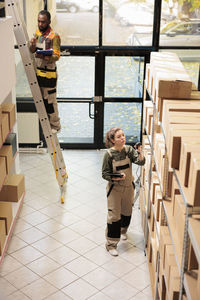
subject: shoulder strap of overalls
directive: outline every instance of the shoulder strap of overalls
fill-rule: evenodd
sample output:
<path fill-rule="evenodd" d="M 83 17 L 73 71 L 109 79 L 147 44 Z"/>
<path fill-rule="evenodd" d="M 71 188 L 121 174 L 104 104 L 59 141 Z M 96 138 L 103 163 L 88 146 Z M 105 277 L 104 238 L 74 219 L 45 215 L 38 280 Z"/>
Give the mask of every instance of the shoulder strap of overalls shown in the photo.
<path fill-rule="evenodd" d="M 110 157 L 113 158 L 112 154 L 110 150 L 111 149 L 107 149 L 107 151 Z"/>

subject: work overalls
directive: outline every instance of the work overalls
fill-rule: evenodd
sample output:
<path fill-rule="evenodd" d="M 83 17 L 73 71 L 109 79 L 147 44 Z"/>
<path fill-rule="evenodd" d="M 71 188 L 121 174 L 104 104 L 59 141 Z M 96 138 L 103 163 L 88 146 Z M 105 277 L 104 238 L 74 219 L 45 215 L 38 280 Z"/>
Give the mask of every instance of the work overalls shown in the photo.
<path fill-rule="evenodd" d="M 59 118 L 57 102 L 56 97 L 56 89 L 57 79 L 56 64 L 55 62 L 51 62 L 45 61 L 46 60 L 40 58 L 36 58 L 36 63 L 37 71 L 36 71 L 38 82 L 40 87 L 44 102 L 45 107 L 49 118 L 50 124 L 52 129 L 60 130 L 61 126 L 60 125 L 60 118 Z M 36 48 L 45 50 L 46 49 L 45 45 L 48 39 L 52 45 L 53 41 L 49 38 L 47 37 L 52 33 L 50 32 L 48 36 L 44 39 L 42 43 L 36 43 Z"/>
<path fill-rule="evenodd" d="M 106 246 L 107 250 L 111 249 L 116 248 L 118 243 L 120 239 L 120 235 L 126 233 L 131 220 L 132 210 L 132 206 L 134 198 L 134 189 L 133 182 L 134 178 L 132 174 L 132 164 L 129 158 L 127 152 L 125 160 L 115 161 L 109 149 L 108 152 L 112 159 L 113 173 L 119 173 L 123 172 L 126 176 L 125 180 L 109 182 L 106 189 L 107 193 L 107 204 L 108 208 L 107 225 L 106 234 L 107 242 Z"/>

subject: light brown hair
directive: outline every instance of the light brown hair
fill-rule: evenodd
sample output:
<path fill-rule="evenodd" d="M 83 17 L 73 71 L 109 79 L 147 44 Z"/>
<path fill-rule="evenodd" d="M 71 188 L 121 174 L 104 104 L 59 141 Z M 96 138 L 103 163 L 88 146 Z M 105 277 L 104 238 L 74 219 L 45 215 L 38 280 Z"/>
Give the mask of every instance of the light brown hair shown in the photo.
<path fill-rule="evenodd" d="M 111 128 L 106 134 L 105 141 L 105 145 L 108 149 L 109 148 L 111 147 L 115 144 L 111 141 L 114 140 L 116 132 L 122 129 L 118 127 L 113 127 L 115 128 Z"/>

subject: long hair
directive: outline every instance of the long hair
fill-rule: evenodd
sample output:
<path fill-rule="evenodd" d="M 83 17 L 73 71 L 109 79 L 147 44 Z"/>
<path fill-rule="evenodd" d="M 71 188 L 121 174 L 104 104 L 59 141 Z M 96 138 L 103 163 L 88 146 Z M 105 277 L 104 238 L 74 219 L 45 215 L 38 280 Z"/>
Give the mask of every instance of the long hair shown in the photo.
<path fill-rule="evenodd" d="M 122 129 L 118 127 L 113 127 L 115 128 L 111 128 L 106 134 L 105 141 L 105 145 L 108 149 L 109 148 L 111 147 L 115 144 L 111 141 L 114 140 L 116 132 Z"/>

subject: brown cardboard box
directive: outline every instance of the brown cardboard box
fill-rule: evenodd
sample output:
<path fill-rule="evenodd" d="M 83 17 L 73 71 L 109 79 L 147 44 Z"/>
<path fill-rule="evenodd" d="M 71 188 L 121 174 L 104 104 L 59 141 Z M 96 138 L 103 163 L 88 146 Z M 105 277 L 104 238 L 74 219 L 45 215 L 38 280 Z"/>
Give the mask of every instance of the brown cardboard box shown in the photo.
<path fill-rule="evenodd" d="M 8 115 L 9 123 L 9 130 L 11 130 L 14 125 L 16 121 L 16 108 L 15 104 L 9 103 L 6 103 L 2 104 L 2 112 Z"/>
<path fill-rule="evenodd" d="M 159 180 L 157 174 L 157 172 L 152 172 L 152 176 L 151 187 L 151 200 L 154 205 L 155 201 L 155 188 L 156 186 L 160 186 Z"/>
<path fill-rule="evenodd" d="M 2 254 L 6 238 L 6 227 L 5 220 L 0 220 L 0 257 Z"/>
<path fill-rule="evenodd" d="M 2 134 L 2 138 L 3 142 L 4 142 L 9 133 L 9 122 L 8 115 L 3 113 L 2 116 L 2 122 L 1 126 Z"/>
<path fill-rule="evenodd" d="M 153 86 L 153 96 L 155 100 L 156 96 L 160 97 L 171 98 L 189 98 L 192 90 L 192 84 L 191 80 L 187 74 L 187 73 L 176 72 L 175 74 L 172 70 L 172 72 L 166 72 L 163 68 L 163 72 L 157 72 L 154 79 L 155 84 Z"/>
<path fill-rule="evenodd" d="M 173 216 L 174 215 L 174 211 L 175 197 L 176 195 L 180 195 L 180 190 L 176 179 L 173 175 L 172 180 L 172 184 L 171 197 L 170 208 L 170 216 Z"/>
<path fill-rule="evenodd" d="M 174 300 L 178 300 L 179 298 L 180 282 L 180 277 L 178 269 L 176 266 L 171 266 L 170 269 L 169 284 L 168 289 L 168 293 L 169 299 Z"/>
<path fill-rule="evenodd" d="M 156 221 L 159 221 L 160 213 L 160 207 L 162 200 L 163 199 L 162 194 L 160 190 L 160 186 L 156 186 L 155 189 L 155 209 Z"/>
<path fill-rule="evenodd" d="M 184 234 L 185 220 L 185 215 L 186 211 L 184 203 L 184 201 L 181 195 L 175 195 L 174 202 L 174 214 L 173 212 L 175 223 L 176 233 L 177 237 L 176 244 L 177 244 L 179 249 L 183 249 Z"/>
<path fill-rule="evenodd" d="M 159 113 L 159 120 L 162 121 L 163 111 L 163 107 L 165 102 L 169 103 L 170 104 L 176 104 L 181 106 L 179 107 L 181 107 L 186 104 L 195 104 L 195 102 L 199 104 L 200 98 L 200 91 L 192 91 L 190 97 L 187 99 L 168 99 L 165 97 L 156 97 L 155 103 L 156 105 L 156 107 Z"/>
<path fill-rule="evenodd" d="M 169 232 L 168 226 L 160 226 L 160 242 L 159 246 L 160 256 L 162 260 L 163 264 L 162 266 L 164 269 L 165 255 L 165 249 L 166 245 L 171 245 L 172 243 Z"/>
<path fill-rule="evenodd" d="M 200 141 L 199 139 L 199 144 L 196 138 L 190 137 L 192 138 L 183 138 L 182 137 L 181 144 L 180 165 L 178 174 L 180 182 L 186 187 L 188 187 L 189 172 L 190 168 L 191 153 L 192 153 L 196 152 L 196 156 L 199 152 L 200 154 Z"/>
<path fill-rule="evenodd" d="M 6 202 L 0 202 L 0 220 L 5 220 L 6 228 L 6 234 L 7 236 L 11 225 L 13 216 L 12 213 L 12 203 Z"/>
<path fill-rule="evenodd" d="M 9 174 L 6 179 L 2 189 L 0 192 L 0 201 L 17 202 L 19 201 L 25 191 L 25 186 L 24 175 L 20 174 Z"/>
<path fill-rule="evenodd" d="M 187 129 L 175 130 L 174 130 L 170 127 L 169 133 L 169 137 L 167 145 L 167 151 L 169 160 L 169 164 L 171 168 L 174 168 L 179 170 L 180 159 L 181 149 L 181 141 L 183 137 L 186 138 L 186 137 L 189 139 L 194 138 L 198 139 L 200 135 L 200 130 L 198 129 L 191 129 L 191 125 L 190 127 L 189 125 Z M 198 127 L 197 124 L 196 127 Z"/>
<path fill-rule="evenodd" d="M 171 276 L 170 272 L 171 266 L 177 267 L 176 260 L 174 252 L 173 247 L 172 245 L 166 245 L 165 250 L 165 256 L 164 265 L 164 269 L 166 280 L 167 285 L 169 288 L 169 284 L 170 274 Z"/>
<path fill-rule="evenodd" d="M 200 159 L 197 159 L 193 154 L 192 152 L 191 159 L 190 169 L 189 176 L 189 181 L 187 190 L 186 195 L 188 204 L 192 205 L 193 206 L 200 206 L 200 165 Z"/>
<path fill-rule="evenodd" d="M 0 191 L 1 189 L 3 184 L 7 173 L 6 170 L 6 162 L 5 157 L 0 157 Z"/>
<path fill-rule="evenodd" d="M 10 169 L 12 165 L 13 160 L 12 153 L 12 146 L 10 145 L 5 145 L 7 146 L 4 145 L 0 150 L 0 157 L 5 157 L 6 161 L 6 170 L 8 175 Z"/>

